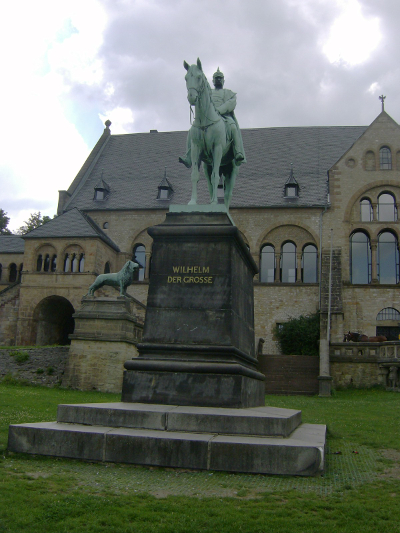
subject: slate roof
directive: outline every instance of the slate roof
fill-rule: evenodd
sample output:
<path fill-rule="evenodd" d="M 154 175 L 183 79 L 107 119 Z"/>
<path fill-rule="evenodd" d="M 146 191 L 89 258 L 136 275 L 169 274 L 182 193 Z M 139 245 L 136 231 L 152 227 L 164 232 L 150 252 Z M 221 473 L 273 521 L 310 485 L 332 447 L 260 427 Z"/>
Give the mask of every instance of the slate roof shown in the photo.
<path fill-rule="evenodd" d="M 119 247 L 115 244 L 89 216 L 81 212 L 76 208 L 74 208 L 49 221 L 37 228 L 24 235 L 22 239 L 39 238 L 77 238 L 94 237 L 99 238 L 119 253 Z"/>
<path fill-rule="evenodd" d="M 299 207 L 319 206 L 327 204 L 327 172 L 364 132 L 368 126 L 334 126 L 330 127 L 296 127 L 245 129 L 241 130 L 246 153 L 247 163 L 242 165 L 235 186 L 231 208 L 262 207 L 284 207 L 289 205 Z M 178 157 L 183 156 L 186 150 L 186 131 L 179 132 L 158 132 L 116 135 L 109 136 L 92 166 L 85 173 L 81 172 L 79 183 L 74 179 L 74 192 L 63 210 L 67 210 L 76 207 L 82 210 L 165 209 L 165 203 L 157 200 L 158 187 L 163 177 L 165 167 L 174 192 L 172 204 L 187 204 L 191 196 L 190 170 L 178 162 Z M 290 174 L 291 162 L 299 188 L 299 197 L 289 202 L 284 197 L 284 187 Z M 102 178 L 110 185 L 110 192 L 104 201 L 94 201 L 94 188 Z M 202 171 L 198 191 L 198 203 L 208 203 L 210 198 Z"/>
<path fill-rule="evenodd" d="M 20 236 L 12 235 L 0 235 L 0 253 L 24 253 L 24 244 L 25 246 L 24 240 Z"/>

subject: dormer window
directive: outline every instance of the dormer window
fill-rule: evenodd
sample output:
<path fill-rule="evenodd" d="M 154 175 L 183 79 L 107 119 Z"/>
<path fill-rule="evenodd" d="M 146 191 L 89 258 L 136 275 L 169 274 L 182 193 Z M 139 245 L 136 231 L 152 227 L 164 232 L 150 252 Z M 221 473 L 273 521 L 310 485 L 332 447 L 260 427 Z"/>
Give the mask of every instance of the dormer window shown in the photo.
<path fill-rule="evenodd" d="M 173 188 L 166 175 L 166 168 L 165 166 L 164 177 L 158 187 L 157 201 L 158 200 L 169 200 L 172 198 L 173 192 Z"/>
<path fill-rule="evenodd" d="M 110 187 L 109 186 L 104 180 L 105 179 L 101 179 L 95 187 L 94 190 L 94 200 L 97 201 L 104 201 L 108 196 L 110 191 Z"/>
<path fill-rule="evenodd" d="M 285 198 L 297 198 L 299 195 L 299 186 L 294 176 L 293 172 L 293 168 L 292 166 L 290 173 L 290 175 L 288 179 L 285 184 L 285 188 L 284 193 Z"/>

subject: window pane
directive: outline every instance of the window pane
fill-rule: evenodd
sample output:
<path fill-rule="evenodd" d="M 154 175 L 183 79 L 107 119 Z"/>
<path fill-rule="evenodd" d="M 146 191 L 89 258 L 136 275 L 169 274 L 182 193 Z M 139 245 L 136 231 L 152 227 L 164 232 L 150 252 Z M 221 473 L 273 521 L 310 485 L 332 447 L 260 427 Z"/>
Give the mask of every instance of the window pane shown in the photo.
<path fill-rule="evenodd" d="M 317 248 L 313 245 L 308 245 L 303 249 L 302 264 L 302 271 L 303 275 L 302 278 L 304 283 L 317 283 Z"/>
<path fill-rule="evenodd" d="M 360 201 L 361 215 L 361 221 L 365 222 L 369 222 L 373 220 L 372 211 L 372 207 L 371 203 L 368 199 L 364 199 Z"/>
<path fill-rule="evenodd" d="M 379 154 L 380 158 L 380 169 L 384 170 L 385 169 L 389 169 L 389 171 L 392 167 L 392 165 L 391 150 L 387 147 L 382 147 L 380 150 Z"/>
<path fill-rule="evenodd" d="M 12 263 L 9 268 L 9 282 L 15 282 L 17 279 L 17 267 L 15 263 Z"/>
<path fill-rule="evenodd" d="M 286 196 L 289 197 L 296 197 L 297 195 L 297 187 L 294 185 L 290 185 L 286 186 Z"/>
<path fill-rule="evenodd" d="M 378 313 L 377 317 L 377 321 L 388 320 L 400 320 L 400 314 L 398 310 L 397 309 L 388 307 L 383 309 Z"/>
<path fill-rule="evenodd" d="M 287 283 L 294 283 L 296 280 L 296 246 L 292 243 L 286 243 L 282 248 L 281 273 L 281 281 Z"/>
<path fill-rule="evenodd" d="M 398 282 L 398 265 L 399 261 L 398 254 L 397 241 L 394 235 L 389 232 L 380 233 L 378 240 L 378 279 L 381 284 L 394 284 Z"/>
<path fill-rule="evenodd" d="M 351 237 L 351 279 L 353 284 L 367 284 L 371 281 L 370 277 L 371 253 L 369 238 L 364 233 L 358 232 Z"/>
<path fill-rule="evenodd" d="M 134 249 L 133 257 L 133 261 L 139 264 L 141 268 L 140 269 L 135 271 L 134 278 L 137 281 L 143 281 L 145 272 L 146 259 L 145 250 L 145 246 L 141 245 L 137 245 Z"/>
<path fill-rule="evenodd" d="M 270 245 L 266 245 L 261 249 L 260 266 L 260 282 L 274 282 L 275 276 L 275 254 L 274 247 Z"/>
<path fill-rule="evenodd" d="M 378 201 L 378 221 L 395 221 L 397 218 L 395 203 L 393 196 L 385 193 L 380 195 Z"/>
<path fill-rule="evenodd" d="M 71 264 L 71 272 L 75 273 L 78 272 L 78 264 L 79 266 L 78 258 L 76 254 L 73 254 L 73 258 Z"/>

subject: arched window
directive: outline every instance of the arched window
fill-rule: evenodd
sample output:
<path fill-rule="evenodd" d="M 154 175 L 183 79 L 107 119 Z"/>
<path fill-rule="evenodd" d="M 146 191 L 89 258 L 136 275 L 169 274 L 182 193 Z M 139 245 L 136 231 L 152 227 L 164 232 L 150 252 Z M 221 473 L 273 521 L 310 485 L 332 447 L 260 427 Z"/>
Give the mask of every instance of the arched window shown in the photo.
<path fill-rule="evenodd" d="M 283 245 L 282 249 L 281 264 L 281 281 L 285 283 L 296 283 L 296 248 L 295 244 L 291 242 L 288 242 Z"/>
<path fill-rule="evenodd" d="M 18 280 L 21 281 L 23 268 L 23 264 L 22 262 L 19 266 L 18 273 Z"/>
<path fill-rule="evenodd" d="M 309 244 L 311 245 L 307 245 L 303 248 L 302 259 L 302 281 L 305 283 L 316 283 L 318 278 L 318 257 L 317 250 L 316 246 Z"/>
<path fill-rule="evenodd" d="M 365 158 L 365 167 L 367 171 L 372 171 L 376 169 L 375 157 L 375 153 L 372 151 L 367 151 Z"/>
<path fill-rule="evenodd" d="M 110 263 L 108 260 L 105 264 L 104 269 L 104 274 L 107 274 L 111 272 L 111 268 Z"/>
<path fill-rule="evenodd" d="M 69 272 L 70 270 L 70 264 L 71 260 L 69 254 L 67 253 L 65 254 L 64 265 L 64 272 Z"/>
<path fill-rule="evenodd" d="M 44 262 L 44 266 L 43 270 L 46 272 L 48 272 L 50 268 L 50 258 L 49 254 L 46 254 L 45 257 Z"/>
<path fill-rule="evenodd" d="M 51 272 L 55 272 L 56 271 L 57 263 L 57 256 L 55 253 L 52 257 L 51 264 Z"/>
<path fill-rule="evenodd" d="M 37 260 L 36 270 L 39 272 L 42 270 L 43 258 L 41 254 L 39 254 Z"/>
<path fill-rule="evenodd" d="M 371 202 L 369 199 L 365 198 L 360 201 L 360 217 L 362 222 L 369 222 L 373 220 L 373 211 L 372 207 Z"/>
<path fill-rule="evenodd" d="M 141 244 L 136 244 L 133 250 L 133 258 L 132 260 L 140 265 L 140 266 L 139 270 L 136 270 L 134 274 L 134 280 L 137 281 L 143 281 L 145 272 L 146 260 L 145 250 L 145 246 Z"/>
<path fill-rule="evenodd" d="M 71 266 L 71 272 L 75 273 L 79 271 L 79 262 L 77 253 L 72 255 Z"/>
<path fill-rule="evenodd" d="M 266 282 L 270 283 L 275 281 L 275 269 L 276 265 L 275 254 L 275 248 L 271 245 L 266 245 L 261 248 L 260 257 L 260 274 L 259 276 L 260 282 Z"/>
<path fill-rule="evenodd" d="M 85 258 L 83 253 L 82 253 L 79 258 L 79 272 L 84 272 L 84 268 Z"/>
<path fill-rule="evenodd" d="M 379 196 L 378 201 L 378 221 L 397 221 L 397 210 L 394 197 L 388 193 L 384 193 Z"/>
<path fill-rule="evenodd" d="M 382 284 L 395 284 L 399 282 L 399 255 L 397 239 L 391 232 L 385 231 L 378 236 L 378 254 L 377 269 L 379 282 Z"/>
<path fill-rule="evenodd" d="M 0 281 L 2 277 L 2 265 L 0 262 Z"/>
<path fill-rule="evenodd" d="M 369 284 L 371 281 L 371 250 L 369 237 L 364 232 L 355 232 L 350 239 L 350 259 L 351 263 L 350 267 L 351 275 L 351 282 L 354 284 Z"/>
<path fill-rule="evenodd" d="M 387 308 L 382 309 L 378 314 L 376 318 L 377 321 L 392 320 L 400 321 L 400 312 L 396 309 L 391 307 L 387 307 Z"/>
<path fill-rule="evenodd" d="M 379 153 L 380 169 L 383 170 L 391 170 L 392 168 L 392 157 L 390 148 L 386 146 L 380 148 Z"/>
<path fill-rule="evenodd" d="M 17 266 L 15 263 L 11 263 L 9 266 L 9 282 L 15 282 L 17 279 Z"/>

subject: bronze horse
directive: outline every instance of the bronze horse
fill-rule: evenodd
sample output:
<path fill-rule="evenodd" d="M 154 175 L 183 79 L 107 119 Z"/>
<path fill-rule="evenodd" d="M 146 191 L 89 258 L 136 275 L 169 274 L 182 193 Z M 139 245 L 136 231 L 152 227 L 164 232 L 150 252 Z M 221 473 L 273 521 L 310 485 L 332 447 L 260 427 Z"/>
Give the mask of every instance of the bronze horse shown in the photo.
<path fill-rule="evenodd" d="M 224 180 L 224 202 L 228 210 L 231 200 L 235 181 L 239 171 L 239 166 L 235 163 L 232 145 L 223 118 L 217 111 L 211 99 L 211 88 L 203 72 L 201 63 L 198 58 L 197 64 L 190 65 L 184 60 L 184 67 L 187 71 L 185 78 L 188 93 L 187 97 L 190 105 L 195 107 L 195 118 L 189 133 L 189 140 L 191 144 L 192 170 L 191 176 L 192 186 L 192 193 L 189 205 L 197 204 L 197 186 L 199 179 L 199 169 L 202 162 L 209 189 L 211 204 L 218 204 L 217 192 L 221 174 Z"/>
<path fill-rule="evenodd" d="M 356 342 L 383 342 L 388 341 L 386 337 L 382 335 L 379 336 L 369 337 L 366 335 L 355 332 L 350 332 L 350 331 L 344 335 L 343 343 L 344 342 L 351 342 L 349 341 Z"/>

